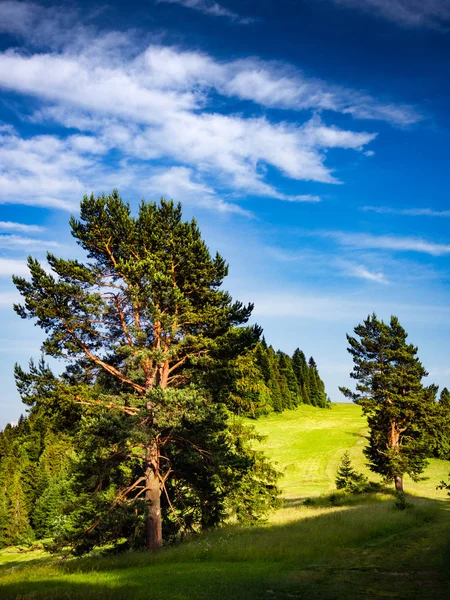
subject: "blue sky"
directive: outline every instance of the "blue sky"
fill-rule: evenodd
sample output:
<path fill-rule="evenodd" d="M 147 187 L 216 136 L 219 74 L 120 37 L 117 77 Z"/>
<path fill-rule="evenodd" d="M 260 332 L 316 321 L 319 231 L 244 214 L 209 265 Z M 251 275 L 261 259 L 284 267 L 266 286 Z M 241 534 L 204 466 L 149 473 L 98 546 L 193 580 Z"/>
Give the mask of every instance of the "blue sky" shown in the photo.
<path fill-rule="evenodd" d="M 226 286 L 237 299 L 255 302 L 254 319 L 264 327 L 267 342 L 290 353 L 298 346 L 317 360 L 331 399 L 341 401 L 338 385 L 348 385 L 351 363 L 344 335 L 374 310 L 384 319 L 395 313 L 410 334 L 430 375 L 429 382 L 450 385 L 450 308 L 449 304 L 450 224 L 450 77 L 450 0 L 154 0 L 106 3 L 92 9 L 92 2 L 0 2 L 0 377 L 0 426 L 17 419 L 23 409 L 13 383 L 13 365 L 39 356 L 42 332 L 13 314 L 11 306 L 18 299 L 10 275 L 26 275 L 25 257 L 29 254 L 45 260 L 46 249 L 62 256 L 82 256 L 68 233 L 68 219 L 85 193 L 109 193 L 114 187 L 135 206 L 142 196 L 149 200 L 163 196 L 183 202 L 185 217 L 195 216 L 212 251 L 219 250 L 231 264 Z"/>

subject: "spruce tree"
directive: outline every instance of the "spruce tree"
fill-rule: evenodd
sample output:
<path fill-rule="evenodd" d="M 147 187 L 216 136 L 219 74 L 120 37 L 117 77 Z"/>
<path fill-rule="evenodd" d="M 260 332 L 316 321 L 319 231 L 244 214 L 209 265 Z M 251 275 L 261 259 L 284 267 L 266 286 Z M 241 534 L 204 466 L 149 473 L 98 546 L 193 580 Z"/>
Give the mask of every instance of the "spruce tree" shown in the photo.
<path fill-rule="evenodd" d="M 437 416 L 434 439 L 435 439 L 435 446 L 432 455 L 438 458 L 445 460 L 450 459 L 450 392 L 445 386 L 441 392 L 438 403 L 436 408 L 437 412 Z"/>
<path fill-rule="evenodd" d="M 88 412 L 83 427 L 81 461 L 84 480 L 78 489 L 91 489 L 92 493 L 79 515 L 90 506 L 93 514 L 102 507 L 104 518 L 110 521 L 97 541 L 109 540 L 114 523 L 114 510 L 130 516 L 144 504 L 146 547 L 155 548 L 162 544 L 162 493 L 172 507 L 173 502 L 168 495 L 175 469 L 170 461 L 180 463 L 179 445 L 198 453 L 191 464 L 192 469 L 209 471 L 209 479 L 198 476 L 193 483 L 198 497 L 203 493 L 198 482 L 217 482 L 216 499 L 224 504 L 217 494 L 220 487 L 238 494 L 239 482 L 249 475 L 256 463 L 255 455 L 248 449 L 240 464 L 232 458 L 239 449 L 227 439 L 228 415 L 211 401 L 211 393 L 203 387 L 206 377 L 223 359 L 233 360 L 255 346 L 260 334 L 260 328 L 245 326 L 254 307 L 234 301 L 220 286 L 229 269 L 221 255 L 211 256 L 195 221 L 182 222 L 181 206 L 161 200 L 160 204 L 141 202 L 137 218 L 115 190 L 110 196 L 85 197 L 81 204 L 80 219 L 71 218 L 71 233 L 87 255 L 89 261 L 65 260 L 48 253 L 49 272 L 34 258 L 27 260 L 32 280 L 14 276 L 14 281 L 23 298 L 23 304 L 15 305 L 16 312 L 24 319 L 33 319 L 48 335 L 42 347 L 46 355 L 71 362 L 61 377 L 55 377 L 43 362 L 26 372 L 17 365 L 16 376 L 22 397 L 27 404 L 57 405 L 59 413 L 70 414 L 73 401 Z M 219 447 L 234 463 L 234 477 L 224 484 L 225 470 L 212 477 L 211 466 L 221 467 L 218 461 L 204 459 Z M 101 476 L 109 485 L 109 492 L 95 498 L 95 478 Z M 91 532 L 102 527 L 95 518 L 89 526 Z M 115 461 L 109 459 L 108 448 L 116 448 Z M 190 475 L 178 470 L 186 485 Z M 198 435 L 203 440 L 205 448 L 198 444 Z"/>
<path fill-rule="evenodd" d="M 254 418 L 271 410 L 270 392 L 258 363 L 258 356 L 256 348 L 240 356 L 235 359 L 224 362 L 221 368 L 209 373 L 205 379 L 217 402 L 222 402 L 235 414 Z"/>
<path fill-rule="evenodd" d="M 297 379 L 295 373 L 293 369 L 292 360 L 290 356 L 283 352 L 279 351 L 278 353 L 280 374 L 285 380 L 290 393 L 290 404 L 289 408 L 293 408 L 297 406 L 301 401 L 301 396 L 299 387 Z"/>
<path fill-rule="evenodd" d="M 310 391 L 310 395 L 311 403 L 315 406 L 323 408 L 327 406 L 328 402 L 323 381 L 319 376 L 317 364 L 312 356 L 310 358 L 308 364 L 309 387 Z"/>
<path fill-rule="evenodd" d="M 285 407 L 286 399 L 286 394 L 289 394 L 286 384 L 282 379 L 280 375 L 278 362 L 276 354 L 272 346 L 269 346 L 266 351 L 267 358 L 269 369 L 269 379 L 267 383 L 270 393 L 273 410 L 277 412 L 282 412 Z"/>
<path fill-rule="evenodd" d="M 363 475 L 356 472 L 352 465 L 348 451 L 346 451 L 342 457 L 337 472 L 335 481 L 337 489 L 343 489 L 353 493 L 361 491 L 363 487 L 367 482 L 367 478 Z"/>
<path fill-rule="evenodd" d="M 308 364 L 308 377 L 310 401 L 313 406 L 319 406 L 320 400 L 320 395 L 319 384 L 317 374 L 316 364 L 313 358 L 314 357 L 310 357 Z"/>
<path fill-rule="evenodd" d="M 450 392 L 447 387 L 444 387 L 441 392 L 439 399 L 439 402 L 440 406 L 446 409 L 450 410 Z"/>
<path fill-rule="evenodd" d="M 294 352 L 292 359 L 294 373 L 296 375 L 302 398 L 303 403 L 307 404 L 311 404 L 308 365 L 304 354 L 298 347 Z"/>
<path fill-rule="evenodd" d="M 357 381 L 356 392 L 346 388 L 340 388 L 344 395 L 360 405 L 367 417 L 370 431 L 369 446 L 363 451 L 368 458 L 370 469 L 395 483 L 396 491 L 403 492 L 403 477 L 405 473 L 416 479 L 426 466 L 426 458 L 430 451 L 431 437 L 430 432 L 435 422 L 435 410 L 433 389 L 422 386 L 422 380 L 427 374 L 417 355 L 417 348 L 407 342 L 407 334 L 396 317 L 392 317 L 389 324 L 379 321 L 374 313 L 355 328 L 355 337 L 347 336 L 349 346 L 348 351 L 353 356 L 354 368 L 350 376 Z"/>
<path fill-rule="evenodd" d="M 262 342 L 258 343 L 255 349 L 255 353 L 256 363 L 267 386 L 273 373 L 272 372 L 271 365 L 269 357 L 268 348 L 264 338 L 263 338 Z"/>
<path fill-rule="evenodd" d="M 26 500 L 26 497 L 21 480 L 21 472 L 20 468 L 16 468 L 7 492 L 9 502 L 8 511 L 8 520 L 4 535 L 10 544 L 18 544 L 30 541 L 32 538 L 32 531 L 29 519 L 29 513 Z"/>

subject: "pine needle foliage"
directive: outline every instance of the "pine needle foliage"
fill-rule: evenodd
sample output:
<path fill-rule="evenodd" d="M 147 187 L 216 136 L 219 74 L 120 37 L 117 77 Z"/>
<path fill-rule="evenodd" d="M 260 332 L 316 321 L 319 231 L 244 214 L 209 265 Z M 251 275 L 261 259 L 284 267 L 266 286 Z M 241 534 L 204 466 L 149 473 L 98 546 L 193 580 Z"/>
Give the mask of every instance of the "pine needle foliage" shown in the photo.
<path fill-rule="evenodd" d="M 211 256 L 195 220 L 184 223 L 180 204 L 164 201 L 140 204 L 137 216 L 115 191 L 110 195 L 84 197 L 79 219 L 71 218 L 71 233 L 88 257 L 86 261 L 63 259 L 47 253 L 48 271 L 34 258 L 27 259 L 31 278 L 13 277 L 24 302 L 13 307 L 20 317 L 33 320 L 47 334 L 42 348 L 46 355 L 63 361 L 67 368 L 61 376 L 55 376 L 43 360 L 26 371 L 16 366 L 16 377 L 22 398 L 31 407 L 40 407 L 55 419 L 77 422 L 75 437 L 77 456 L 74 467 L 72 488 L 76 497 L 60 538 L 62 544 L 72 543 L 78 555 L 103 544 L 145 545 L 150 550 L 163 543 L 163 521 L 169 538 L 175 529 L 178 534 L 219 524 L 239 505 L 230 498 L 242 497 L 252 489 L 266 502 L 239 504 L 241 515 L 246 505 L 254 518 L 276 502 L 276 473 L 251 446 L 252 432 L 232 428 L 230 409 L 236 410 L 242 403 L 258 404 L 264 391 L 248 378 L 236 376 L 243 359 L 259 343 L 260 327 L 246 325 L 254 307 L 234 300 L 221 287 L 229 267 L 220 255 Z M 59 489 L 66 502 L 71 498 L 60 481 L 47 488 L 50 505 Z M 220 395 L 221 385 L 233 371 L 234 384 L 228 394 Z M 55 507 L 50 511 L 55 518 L 67 508 Z M 36 526 L 42 530 L 42 514 L 36 514 Z"/>
<path fill-rule="evenodd" d="M 337 472 L 335 482 L 337 490 L 338 489 L 347 491 L 351 493 L 357 493 L 363 491 L 367 487 L 368 481 L 366 477 L 363 474 L 356 472 L 352 465 L 348 451 L 346 451 L 342 457 Z"/>
<path fill-rule="evenodd" d="M 415 480 L 423 471 L 432 447 L 436 422 L 435 386 L 424 387 L 422 380 L 428 374 L 417 356 L 418 348 L 407 342 L 407 334 L 395 316 L 391 317 L 389 325 L 381 321 L 373 314 L 355 328 L 355 337 L 347 336 L 349 346 L 348 350 L 353 359 L 354 367 L 350 376 L 357 381 L 355 392 L 347 388 L 340 388 L 344 395 L 361 406 L 367 417 L 370 431 L 368 447 L 364 450 L 370 469 L 391 481 L 395 481 L 396 491 L 403 491 L 403 476 L 406 472 Z"/>

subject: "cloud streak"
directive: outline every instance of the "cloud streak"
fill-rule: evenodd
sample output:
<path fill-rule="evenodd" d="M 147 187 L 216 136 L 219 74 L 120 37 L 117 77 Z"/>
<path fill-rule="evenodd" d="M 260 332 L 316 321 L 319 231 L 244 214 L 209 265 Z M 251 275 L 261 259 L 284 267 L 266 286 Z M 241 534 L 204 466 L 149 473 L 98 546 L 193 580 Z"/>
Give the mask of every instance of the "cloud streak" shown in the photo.
<path fill-rule="evenodd" d="M 372 271 L 363 265 L 349 263 L 345 266 L 344 270 L 347 276 L 365 280 L 385 285 L 389 283 L 381 271 Z"/>
<path fill-rule="evenodd" d="M 214 208 L 219 213 L 225 214 L 230 213 L 238 214 L 250 218 L 254 218 L 253 213 L 242 208 L 239 205 L 225 201 L 217 196 L 216 192 L 210 187 L 202 183 L 195 180 L 195 176 L 193 170 L 185 167 L 177 166 L 173 166 L 153 175 L 147 180 L 142 181 L 143 187 L 152 193 L 159 194 L 171 198 L 178 198 L 183 197 L 185 203 L 188 204 L 192 203 L 200 207 L 208 209 Z"/>
<path fill-rule="evenodd" d="M 305 269 L 310 268 L 316 277 L 319 274 L 329 277 L 333 277 L 354 278 L 385 285 L 389 284 L 389 282 L 377 264 L 374 268 L 349 259 L 333 256 L 332 257 L 327 253 L 318 252 L 310 249 L 294 250 L 287 250 L 277 247 L 267 247 L 266 250 L 271 257 L 278 261 L 295 263 L 302 263 L 302 272 L 305 273 Z M 359 261 L 364 260 L 371 257 L 359 257 Z"/>
<path fill-rule="evenodd" d="M 364 233 L 350 233 L 338 231 L 317 231 L 306 234 L 320 237 L 333 239 L 341 245 L 353 248 L 377 250 L 386 250 L 423 253 L 434 256 L 444 256 L 450 254 L 450 244 L 437 243 L 414 237 L 385 235 L 376 235 Z"/>
<path fill-rule="evenodd" d="M 248 17 L 244 17 L 234 12 L 220 4 L 212 0 L 157 0 L 158 3 L 166 3 L 177 4 L 187 8 L 195 10 L 204 14 L 216 17 L 222 17 L 227 18 L 232 21 L 239 24 L 246 25 L 254 22 L 256 20 Z"/>
<path fill-rule="evenodd" d="M 341 183 L 339 176 L 328 163 L 328 150 L 338 148 L 368 154 L 367 148 L 378 134 L 359 128 L 343 129 L 327 122 L 333 113 L 352 115 L 356 119 L 383 120 L 397 126 L 408 126 L 423 119 L 414 107 L 381 101 L 364 92 L 330 84 L 307 76 L 289 65 L 252 58 L 220 61 L 207 54 L 139 40 L 136 32 L 96 31 L 92 25 L 87 26 L 74 10 L 67 12 L 24 2 L 0 2 L 0 29 L 25 40 L 26 52 L 11 48 L 0 53 L 0 88 L 38 100 L 38 107 L 30 118 L 36 124 L 71 129 L 71 135 L 44 135 L 24 139 L 9 128 L 0 128 L 0 203 L 16 203 L 57 208 L 73 211 L 80 196 L 91 191 L 102 192 L 112 185 L 134 189 L 146 180 L 151 190 L 156 182 L 176 191 L 178 198 L 221 213 L 227 212 L 250 216 L 247 211 L 227 198 L 245 195 L 263 196 L 290 202 L 318 202 L 319 194 L 305 194 L 300 182 L 310 181 L 325 184 Z M 299 184 L 288 194 L 268 183 L 266 176 L 270 168 Z M 252 102 L 264 110 L 264 116 L 251 116 L 226 110 L 228 101 L 236 107 L 236 100 Z M 270 112 L 272 108 L 298 112 L 296 119 L 274 119 Z M 217 15 L 219 4 L 190 1 L 190 8 L 208 6 Z M 176 174 L 180 179 L 175 189 L 173 179 Z"/>
<path fill-rule="evenodd" d="M 342 89 L 330 94 L 323 83 L 303 80 L 295 72 L 290 79 L 275 65 L 250 59 L 220 63 L 206 54 L 153 45 L 129 51 L 135 40 L 132 35 L 97 31 L 94 44 L 88 43 L 82 25 L 66 39 L 58 29 L 62 24 L 50 9 L 42 9 L 42 22 L 35 4 L 0 3 L 0 16 L 8 14 L 1 27 L 23 37 L 32 27 L 35 44 L 46 31 L 53 31 L 51 51 L 22 53 L 11 49 L 0 53 L 0 88 L 40 99 L 41 106 L 30 118 L 39 125 L 54 124 L 80 131 L 65 138 L 54 135 L 23 139 L 9 129 L 0 130 L 0 202 L 21 203 L 73 210 L 76 197 L 108 183 L 115 173 L 117 182 L 143 179 L 160 176 L 162 163 L 169 161 L 184 169 L 178 191 L 184 194 L 180 199 L 194 200 L 191 186 L 186 185 L 186 170 L 195 170 L 195 183 L 209 190 L 199 198 L 199 205 L 221 212 L 246 213 L 239 206 L 224 199 L 229 194 L 259 195 L 292 202 L 316 202 L 319 196 L 302 193 L 301 188 L 291 194 L 276 189 L 266 181 L 267 167 L 275 167 L 285 178 L 331 184 L 339 183 L 338 177 L 326 163 L 327 151 L 333 147 L 362 152 L 376 138 L 376 133 L 340 128 L 327 124 L 318 116 L 304 115 L 302 122 L 274 121 L 265 116 L 246 117 L 241 114 L 222 114 L 214 110 L 210 92 L 218 93 L 224 98 L 249 99 L 249 83 L 257 72 L 258 82 L 250 99 L 263 106 L 307 110 L 326 108 L 340 112 L 358 112 L 357 106 L 369 112 L 370 97 L 367 101 L 354 94 L 355 103 L 344 102 Z M 111 153 L 120 154 L 120 164 L 111 165 Z M 18 27 L 16 19 L 19 13 L 24 17 Z M 117 45 L 125 51 L 117 53 Z M 212 180 L 216 189 L 211 193 Z"/>
<path fill-rule="evenodd" d="M 379 16 L 403 26 L 413 28 L 428 27 L 435 28 L 444 25 L 450 21 L 450 0 L 331 0 L 336 4 L 344 7 L 353 8 Z"/>
<path fill-rule="evenodd" d="M 446 218 L 450 217 L 450 210 L 438 210 L 426 208 L 403 209 L 388 207 L 369 206 L 365 206 L 360 209 L 366 212 L 371 212 L 379 214 L 389 214 L 407 216 L 417 216 L 442 217 Z"/>
<path fill-rule="evenodd" d="M 0 231 L 17 231 L 21 232 L 32 233 L 41 232 L 45 230 L 45 228 L 41 226 L 35 225 L 31 225 L 13 222 L 7 221 L 0 221 Z"/>
<path fill-rule="evenodd" d="M 438 304 L 434 305 L 402 303 L 369 298 L 365 299 L 346 297 L 332 294 L 313 294 L 302 291 L 286 291 L 279 294 L 252 291 L 252 297 L 255 303 L 254 314 L 255 318 L 273 317 L 273 307 L 277 306 L 277 318 L 284 319 L 314 319 L 331 322 L 343 322 L 352 324 L 364 318 L 375 310 L 381 318 L 388 318 L 392 314 L 396 314 L 402 319 L 406 319 L 410 322 L 448 324 L 450 317 L 450 310 L 447 306 Z"/>
<path fill-rule="evenodd" d="M 158 108 L 162 93 L 165 97 L 167 108 L 201 108 L 205 101 L 204 92 L 211 88 L 226 96 L 253 101 L 262 106 L 292 110 L 326 110 L 348 114 L 360 119 L 381 120 L 403 126 L 418 122 L 424 117 L 411 106 L 383 102 L 362 91 L 331 84 L 319 79 L 308 77 L 287 63 L 246 58 L 230 61 L 219 61 L 200 51 L 186 51 L 175 47 L 151 44 L 137 52 L 138 43 L 133 33 L 107 32 L 95 32 L 82 26 L 73 14 L 74 27 L 70 28 L 66 21 L 61 22 L 61 11 L 39 7 L 33 4 L 0 1 L 0 26 L 5 31 L 22 36 L 26 41 L 31 34 L 36 36 L 35 43 L 45 47 L 50 37 L 60 52 L 25 57 L 13 52 L 2 53 L 3 74 L 9 68 L 18 68 L 3 83 L 23 92 L 37 93 L 52 100 L 58 99 L 101 108 L 97 102 L 105 102 L 104 110 L 136 117 L 139 110 L 143 111 L 142 118 L 150 118 L 152 108 Z M 93 99 L 67 85 L 75 77 L 81 89 L 86 82 L 91 86 Z M 48 78 L 48 89 L 40 80 L 44 70 Z M 98 98 L 98 93 L 108 89 L 112 96 Z"/>
<path fill-rule="evenodd" d="M 0 257 L 0 277 L 11 277 L 12 275 L 25 276 L 29 276 L 29 270 L 26 261 L 4 258 Z"/>
<path fill-rule="evenodd" d="M 18 249 L 35 250 L 46 250 L 49 248 L 53 248 L 60 247 L 60 244 L 54 241 L 43 240 L 14 235 L 8 235 L 0 234 L 0 248 L 10 250 Z"/>

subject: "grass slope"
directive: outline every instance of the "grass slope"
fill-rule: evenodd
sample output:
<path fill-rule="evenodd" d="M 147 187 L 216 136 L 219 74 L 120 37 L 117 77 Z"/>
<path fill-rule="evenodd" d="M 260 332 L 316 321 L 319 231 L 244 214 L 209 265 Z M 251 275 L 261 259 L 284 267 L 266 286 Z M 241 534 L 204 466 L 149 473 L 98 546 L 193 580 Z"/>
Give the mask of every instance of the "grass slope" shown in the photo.
<path fill-rule="evenodd" d="M 336 471 L 344 451 L 348 450 L 353 464 L 358 471 L 363 472 L 373 481 L 381 480 L 365 466 L 363 450 L 366 443 L 367 423 L 360 408 L 356 404 L 333 404 L 330 410 L 319 409 L 304 405 L 295 410 L 263 417 L 254 422 L 257 431 L 267 437 L 262 446 L 267 454 L 284 474 L 280 485 L 286 498 L 312 496 L 333 491 Z M 449 461 L 431 460 L 420 482 L 415 483 L 409 477 L 405 477 L 405 490 L 409 493 L 430 498 L 442 498 L 446 495 L 436 490 L 437 483 L 447 478 L 450 468 Z"/>
<path fill-rule="evenodd" d="M 336 466 L 344 450 L 349 449 L 358 468 L 363 463 L 364 421 L 357 406 L 339 405 L 328 411 L 305 407 L 280 415 L 273 415 L 256 422 L 257 430 L 268 435 L 265 447 L 285 471 L 283 486 L 287 498 L 286 507 L 272 516 L 268 523 L 252 528 L 229 527 L 195 538 L 180 546 L 168 548 L 156 554 L 132 553 L 115 557 L 88 557 L 81 560 L 58 561 L 41 552 L 21 553 L 14 549 L 7 549 L 0 553 L 0 598 L 25 600 L 66 598 L 101 599 L 203 600 L 231 598 L 235 600 L 290 599 L 333 600 L 384 598 L 399 599 L 416 598 L 437 600 L 450 597 L 448 554 L 450 547 L 450 513 L 444 492 L 436 492 L 435 485 L 449 470 L 448 462 L 434 461 L 427 474 L 431 478 L 410 486 L 418 497 L 410 510 L 395 511 L 390 494 L 344 498 L 337 507 L 322 497 L 310 508 L 303 505 L 302 498 L 331 490 Z"/>
<path fill-rule="evenodd" d="M 351 448 L 351 457 L 358 469 L 363 470 L 362 448 L 364 447 L 366 428 L 366 420 L 358 406 L 347 404 L 336 404 L 329 410 L 318 409 L 304 404 L 296 410 L 261 418 L 255 423 L 257 431 L 267 437 L 263 445 L 267 454 L 278 466 L 284 474 L 281 485 L 285 497 L 317 495 L 324 493 L 334 488 L 334 479 L 337 467 L 343 453 Z"/>

